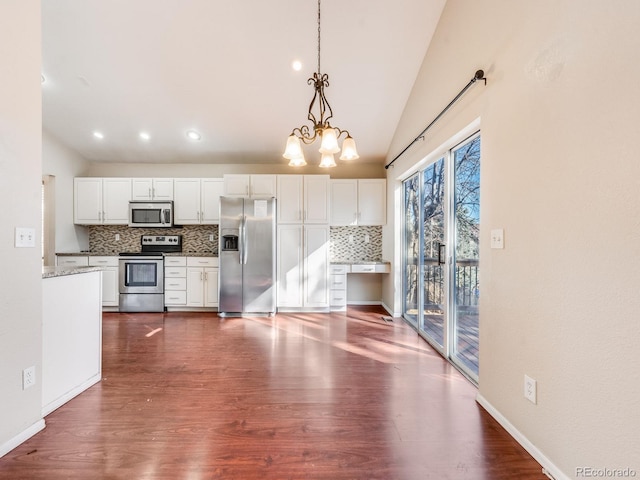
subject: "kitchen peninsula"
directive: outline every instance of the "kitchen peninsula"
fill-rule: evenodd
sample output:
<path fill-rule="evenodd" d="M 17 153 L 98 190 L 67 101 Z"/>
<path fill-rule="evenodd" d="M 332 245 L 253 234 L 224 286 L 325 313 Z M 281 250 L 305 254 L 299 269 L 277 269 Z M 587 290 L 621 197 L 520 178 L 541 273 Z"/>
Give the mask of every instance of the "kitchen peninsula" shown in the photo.
<path fill-rule="evenodd" d="M 42 341 L 43 356 L 42 363 L 42 416 L 47 415 L 97 382 L 101 380 L 102 336 L 102 308 L 101 304 L 102 280 L 102 267 L 44 267 L 42 276 L 43 280 L 42 291 L 43 298 Z"/>

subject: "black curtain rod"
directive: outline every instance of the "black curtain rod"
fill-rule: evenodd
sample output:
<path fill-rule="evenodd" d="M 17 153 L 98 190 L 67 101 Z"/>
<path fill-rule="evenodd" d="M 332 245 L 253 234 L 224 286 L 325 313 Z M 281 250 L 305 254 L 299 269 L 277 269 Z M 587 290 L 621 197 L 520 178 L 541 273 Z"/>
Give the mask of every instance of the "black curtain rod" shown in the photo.
<path fill-rule="evenodd" d="M 483 80 L 486 86 L 487 79 L 484 76 L 484 70 L 477 70 L 472 78 L 469 82 L 458 94 L 436 117 L 419 135 L 396 156 L 392 161 L 385 165 L 386 170 L 417 141 L 424 138 L 424 134 L 438 121 L 459 98 L 478 80 Z"/>

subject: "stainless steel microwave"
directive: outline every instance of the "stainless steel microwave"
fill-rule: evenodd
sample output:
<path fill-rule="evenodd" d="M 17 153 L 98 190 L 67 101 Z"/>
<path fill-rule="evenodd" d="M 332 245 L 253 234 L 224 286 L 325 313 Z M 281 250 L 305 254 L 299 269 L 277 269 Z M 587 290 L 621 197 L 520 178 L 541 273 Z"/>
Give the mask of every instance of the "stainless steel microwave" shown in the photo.
<path fill-rule="evenodd" d="M 173 227 L 173 202 L 161 201 L 131 201 L 129 204 L 129 227 L 145 227 L 149 228 L 168 227 Z"/>

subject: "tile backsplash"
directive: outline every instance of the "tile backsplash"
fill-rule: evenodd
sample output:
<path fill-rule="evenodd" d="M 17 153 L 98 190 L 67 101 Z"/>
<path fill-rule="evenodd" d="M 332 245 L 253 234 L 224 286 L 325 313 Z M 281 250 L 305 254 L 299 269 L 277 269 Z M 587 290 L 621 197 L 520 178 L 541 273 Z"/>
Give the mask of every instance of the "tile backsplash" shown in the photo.
<path fill-rule="evenodd" d="M 126 251 L 140 251 L 141 247 L 140 239 L 142 235 L 183 235 L 183 251 L 187 253 L 218 253 L 218 225 L 187 225 L 180 228 L 130 228 L 126 226 L 114 225 L 97 225 L 88 227 L 89 235 L 89 251 L 107 254 L 115 254 Z M 382 260 L 382 227 L 378 226 L 363 227 L 359 226 L 330 227 L 330 260 L 335 261 L 342 261 L 365 260 L 377 261 Z M 208 240 L 213 234 L 213 241 Z M 119 234 L 119 240 L 115 239 Z"/>
<path fill-rule="evenodd" d="M 182 235 L 183 252 L 192 253 L 218 253 L 218 225 L 189 225 L 178 228 L 131 228 L 119 225 L 98 225 L 88 227 L 89 235 L 89 249 L 93 252 L 103 252 L 107 254 L 116 254 L 120 252 L 141 250 L 141 235 Z M 213 242 L 208 238 L 213 234 Z M 117 233 L 120 240 L 115 240 Z"/>
<path fill-rule="evenodd" d="M 330 227 L 330 259 L 333 261 L 350 261 L 357 260 L 378 261 L 382 260 L 382 226 L 345 226 L 343 227 Z"/>

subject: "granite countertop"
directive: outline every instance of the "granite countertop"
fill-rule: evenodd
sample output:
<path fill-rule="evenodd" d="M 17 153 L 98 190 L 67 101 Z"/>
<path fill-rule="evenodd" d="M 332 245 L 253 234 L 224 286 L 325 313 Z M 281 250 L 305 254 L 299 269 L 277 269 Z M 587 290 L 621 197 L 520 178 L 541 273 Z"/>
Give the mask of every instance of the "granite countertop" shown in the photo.
<path fill-rule="evenodd" d="M 181 252 L 177 252 L 165 253 L 165 256 L 174 256 L 195 257 L 218 257 L 218 253 L 211 251 L 202 251 L 198 252 L 192 251 L 185 251 Z"/>
<path fill-rule="evenodd" d="M 80 251 L 78 252 L 56 252 L 56 256 L 118 256 L 119 252 L 115 252 L 111 251 L 112 252 L 102 251 Z"/>
<path fill-rule="evenodd" d="M 373 265 L 386 264 L 390 264 L 390 261 L 380 260 L 331 260 L 330 263 L 340 265 L 355 265 L 353 264 L 362 265 Z"/>
<path fill-rule="evenodd" d="M 58 267 L 46 266 L 42 268 L 42 279 L 86 273 L 97 271 L 102 271 L 103 267 L 96 266 L 86 267 Z"/>

